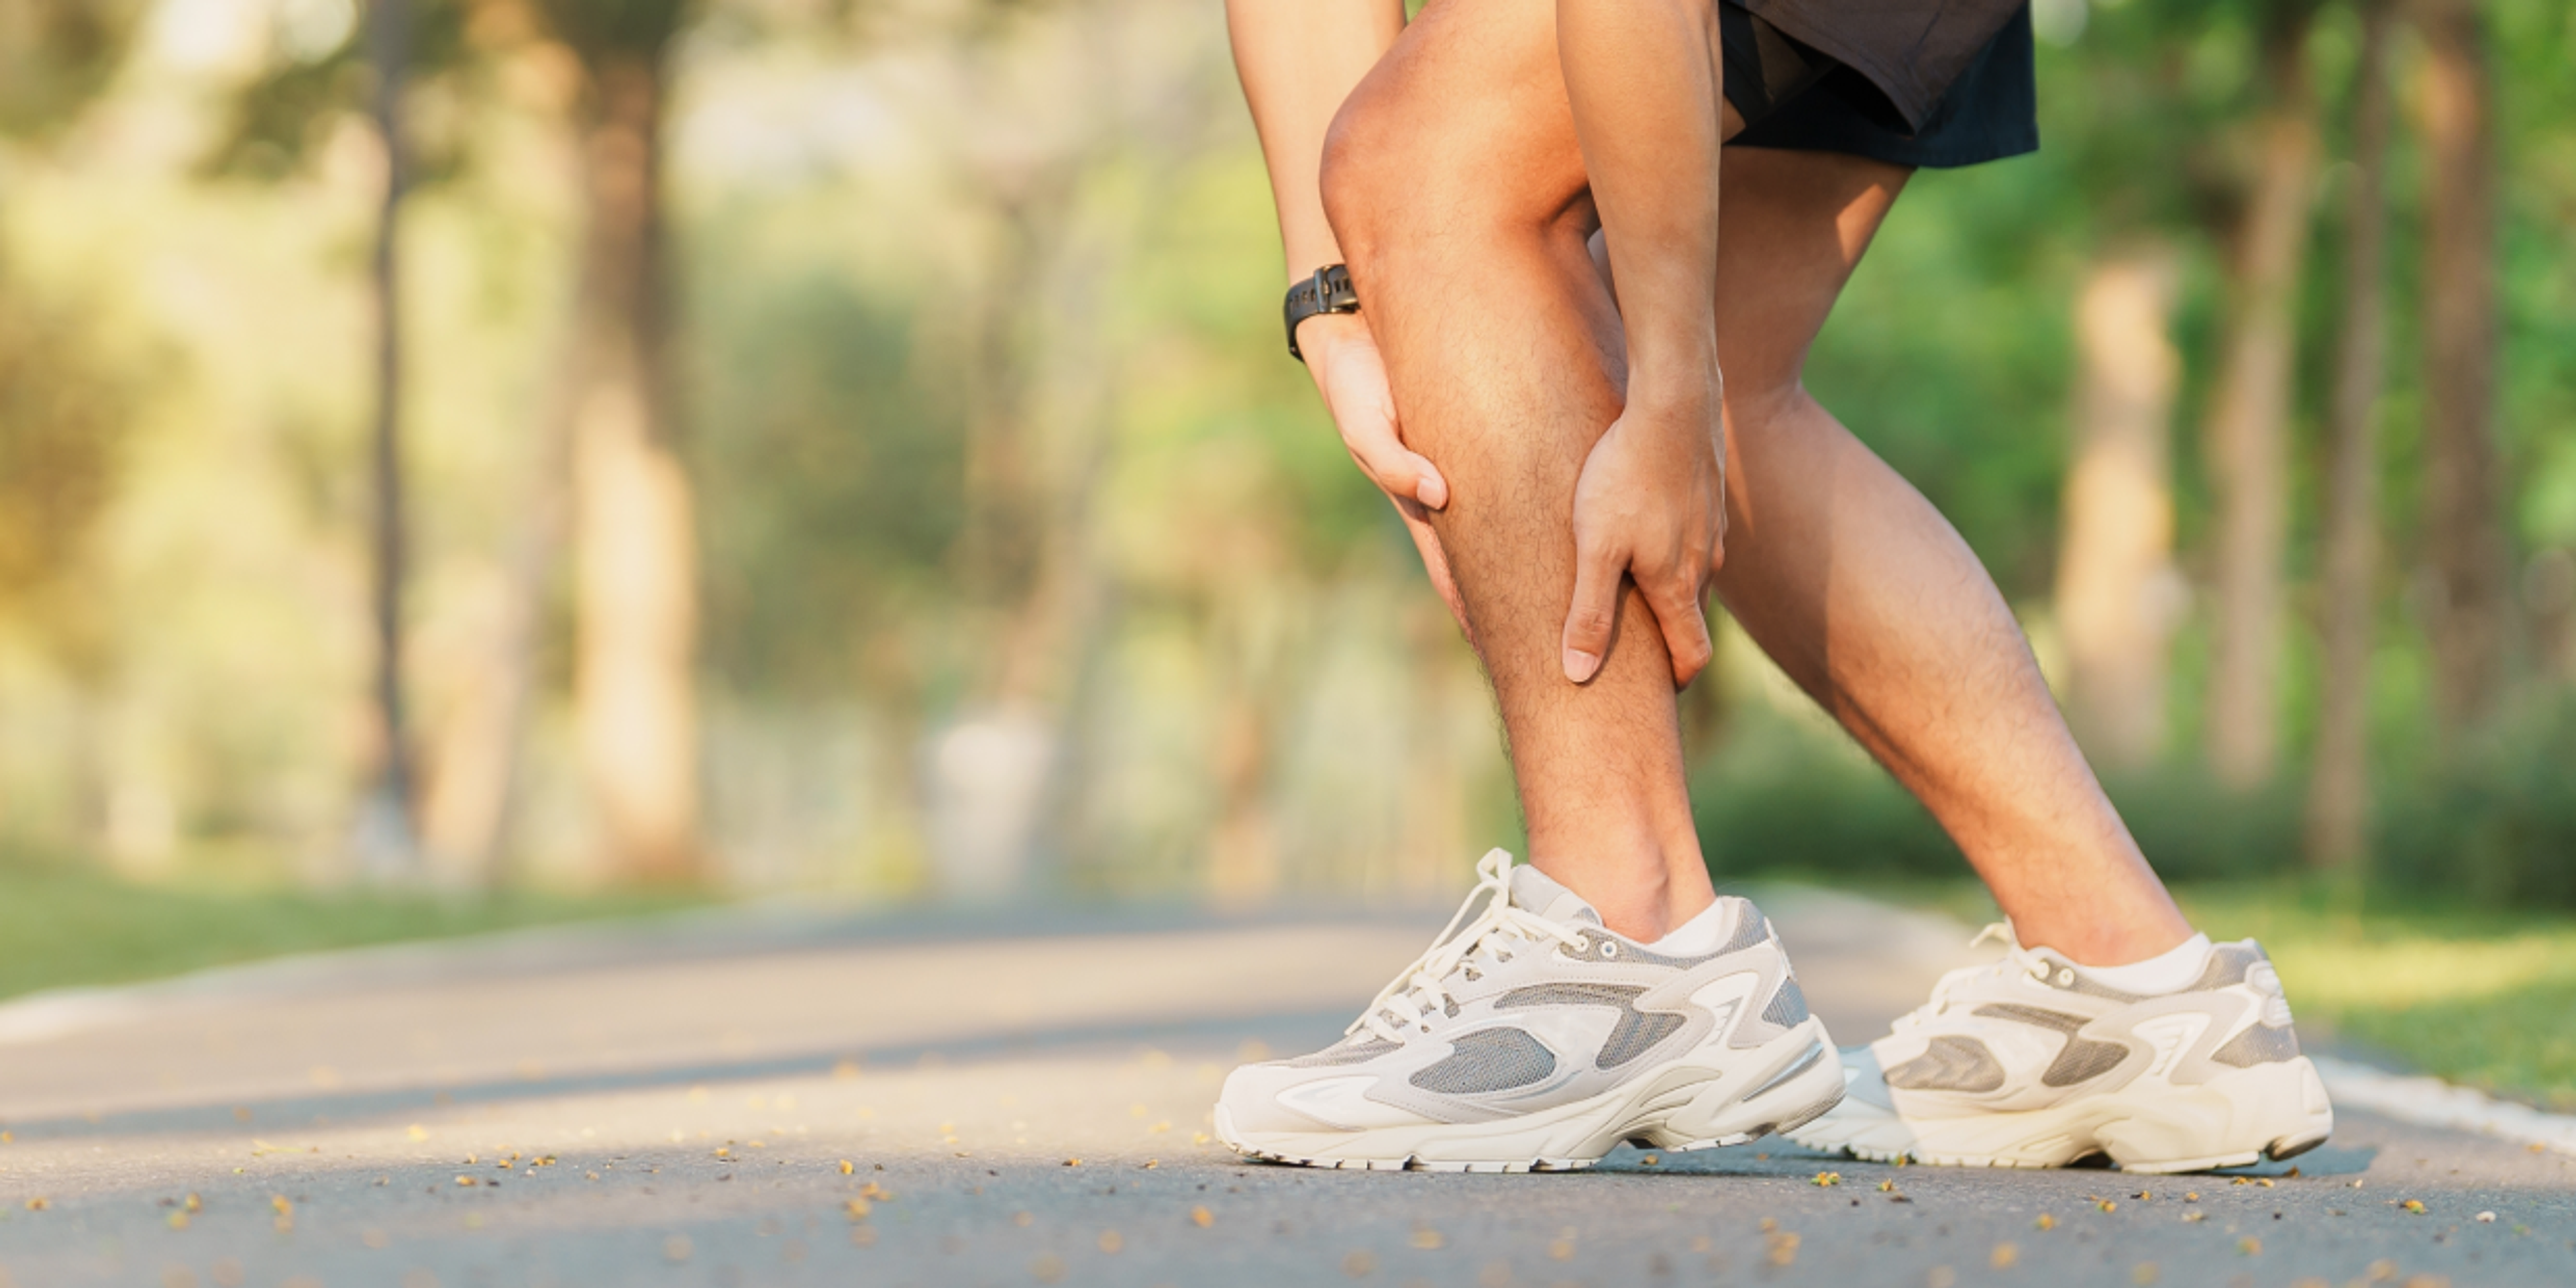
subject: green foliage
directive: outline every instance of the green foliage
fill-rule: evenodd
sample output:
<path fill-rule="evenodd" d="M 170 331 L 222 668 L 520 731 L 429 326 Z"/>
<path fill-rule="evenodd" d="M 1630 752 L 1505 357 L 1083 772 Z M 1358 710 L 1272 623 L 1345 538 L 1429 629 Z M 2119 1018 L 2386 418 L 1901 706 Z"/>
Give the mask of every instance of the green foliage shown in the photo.
<path fill-rule="evenodd" d="M 110 81 L 120 64 L 142 7 L 138 0 L 0 0 L 0 134 L 41 137 L 61 128 Z"/>
<path fill-rule="evenodd" d="M 1718 752 L 1698 766 L 1693 781 L 1694 818 L 1713 871 L 1724 881 L 1756 874 L 1800 876 L 1941 877 L 1963 871 L 1961 853 L 1912 797 L 1838 739 L 1757 712 L 1738 719 Z"/>
<path fill-rule="evenodd" d="M 2373 897 L 2494 910 L 2545 908 L 2576 912 L 2576 761 L 2576 697 L 2559 696 L 2530 705 L 2451 757 L 2431 760 L 2421 772 L 2385 784 L 2374 857 L 2366 880 Z M 1840 878 L 1940 878 L 1965 870 L 1959 851 L 1902 789 L 1832 735 L 1755 713 L 1693 778 L 1695 815 L 1713 869 L 1732 879 L 1754 872 Z M 2108 791 L 2148 858 L 2167 879 L 2187 883 L 2287 879 L 2301 874 L 2302 770 L 2294 767 L 2264 789 L 2230 792 L 2187 762 L 2109 780 Z"/>
<path fill-rule="evenodd" d="M 0 278 L 0 612 L 50 587 L 74 568 L 86 538 L 110 500 L 121 441 L 128 424 L 131 396 L 95 355 L 86 320 L 76 312 L 47 306 L 12 293 Z"/>
<path fill-rule="evenodd" d="M 587 63 L 616 58 L 657 60 L 697 7 L 695 0 L 535 0 L 535 5 L 557 37 Z"/>
<path fill-rule="evenodd" d="M 2396 785 L 2386 815 L 2375 877 L 2401 889 L 2445 894 L 2490 907 L 2549 907 L 2576 910 L 2576 756 L 2576 698 L 2561 693 L 2514 712 L 2455 757 L 2414 780 Z"/>
<path fill-rule="evenodd" d="M 937 612 L 935 580 L 963 521 L 963 421 L 954 394 L 916 355 L 918 318 L 898 301 L 873 297 L 838 275 L 773 277 L 712 256 L 695 283 L 701 314 L 724 325 L 703 329 L 693 422 L 712 429 L 694 440 L 696 463 L 704 488 L 711 638 L 717 669 L 739 688 L 818 692 L 849 685 L 867 641 L 892 643 L 904 633 L 904 619 Z"/>
<path fill-rule="evenodd" d="M 198 166 L 204 176 L 272 181 L 303 172 L 340 119 L 369 111 L 368 97 L 376 81 L 365 58 L 363 23 L 335 48 L 298 55 L 274 52 L 263 72 L 243 86 L 231 100 L 228 122 Z M 415 81 L 470 72 L 480 52 L 467 37 L 471 0 L 409 0 L 412 30 L 408 38 L 406 75 Z M 433 182 L 463 165 L 464 139 L 455 137 L 425 140 L 414 137 L 414 183 Z"/>
<path fill-rule="evenodd" d="M 1731 880 L 1754 874 L 1820 877 L 1940 879 L 1966 872 L 1964 856 L 1928 813 L 1892 779 L 1842 742 L 1841 736 L 1757 712 L 1745 714 L 1720 750 L 1699 766 L 1693 777 L 1694 816 L 1713 870 Z M 2259 879 L 2297 870 L 2300 802 L 2289 786 L 2249 794 L 2220 790 L 2193 766 L 2180 765 L 2113 781 L 2107 788 L 2151 862 L 2170 879 Z"/>

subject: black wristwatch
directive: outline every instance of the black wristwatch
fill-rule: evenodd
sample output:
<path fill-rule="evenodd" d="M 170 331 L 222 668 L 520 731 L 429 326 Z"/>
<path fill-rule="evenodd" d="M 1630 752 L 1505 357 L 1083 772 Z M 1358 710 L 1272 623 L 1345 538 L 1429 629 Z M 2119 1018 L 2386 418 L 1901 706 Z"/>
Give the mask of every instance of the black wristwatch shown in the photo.
<path fill-rule="evenodd" d="M 1359 302 L 1345 266 L 1337 264 L 1318 269 L 1311 278 L 1299 282 L 1288 290 L 1283 304 L 1288 350 L 1292 358 L 1304 361 L 1296 337 L 1298 325 L 1305 319 L 1320 314 L 1346 314 L 1359 312 Z"/>

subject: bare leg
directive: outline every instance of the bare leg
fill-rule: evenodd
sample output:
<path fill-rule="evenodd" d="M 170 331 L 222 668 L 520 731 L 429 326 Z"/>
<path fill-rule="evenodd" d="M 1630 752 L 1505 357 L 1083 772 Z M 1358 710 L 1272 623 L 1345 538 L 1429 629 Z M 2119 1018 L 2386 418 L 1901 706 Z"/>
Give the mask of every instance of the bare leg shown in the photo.
<path fill-rule="evenodd" d="M 2064 724 L 2014 619 L 1982 566 L 1937 510 L 1819 405 L 1799 381 L 1809 344 L 1907 174 L 1899 168 L 1841 155 L 1733 149 L 1725 157 L 1719 295 L 1720 354 L 1726 378 L 1731 522 L 1719 595 L 1759 645 L 1932 811 L 1968 856 L 2024 939 L 2097 966 L 2141 960 L 2173 947 L 2192 933 L 2104 795 Z"/>
<path fill-rule="evenodd" d="M 1619 409 L 1624 361 L 1615 309 L 1584 245 L 1593 225 L 1545 0 L 1435 1 L 1345 107 L 1326 166 L 1326 201 L 1388 366 L 1409 441 L 1443 467 L 1453 498 L 1436 523 L 1503 713 L 1535 863 L 1595 903 L 1614 930 L 1652 939 L 1713 898 L 1690 819 L 1668 658 L 1634 593 L 1623 600 L 1617 645 L 1591 685 L 1567 685 L 1555 655 L 1572 585 L 1571 495 L 1586 452 Z M 2111 809 L 2067 733 L 1991 580 L 1938 513 L 1817 405 L 1798 382 L 1807 347 L 1904 178 L 1902 170 L 1848 157 L 1738 150 L 1726 156 L 1719 290 L 1721 359 L 1728 381 L 1731 529 L 1721 593 L 1756 639 L 1936 813 L 2026 935 L 2092 965 L 2136 960 L 2177 944 L 2189 931 Z"/>
<path fill-rule="evenodd" d="M 1344 106 L 1324 163 L 1326 205 L 1387 364 L 1407 439 L 1449 478 L 1450 504 L 1434 519 L 1502 712 L 1535 864 L 1593 902 L 1613 930 L 1651 940 L 1714 901 L 1689 811 L 1669 659 L 1651 617 L 1630 591 L 1623 599 L 1615 645 L 1597 677 L 1583 687 L 1567 683 L 1558 654 L 1573 583 L 1572 495 L 1587 452 L 1620 410 L 1625 364 L 1615 307 L 1586 250 L 1593 224 L 1581 157 L 1559 71 L 1551 0 L 1435 0 Z"/>

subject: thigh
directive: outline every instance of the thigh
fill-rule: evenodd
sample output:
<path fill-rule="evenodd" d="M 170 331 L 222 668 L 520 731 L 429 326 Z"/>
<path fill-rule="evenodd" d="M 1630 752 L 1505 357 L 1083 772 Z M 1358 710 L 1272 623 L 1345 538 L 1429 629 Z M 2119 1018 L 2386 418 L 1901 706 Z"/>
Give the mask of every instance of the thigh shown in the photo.
<path fill-rule="evenodd" d="M 1344 103 L 1331 128 L 1324 160 L 1324 191 L 1337 237 L 1366 245 L 1385 240 L 1391 227 L 1500 220 L 1526 225 L 1559 219 L 1584 204 L 1587 182 L 1558 59 L 1553 0 L 1432 0 Z"/>
<path fill-rule="evenodd" d="M 1760 422 L 1765 404 L 1797 393 L 1807 352 L 1860 259 L 1911 173 L 1910 169 L 1847 154 L 1730 147 L 1722 158 L 1716 321 L 1730 416 Z M 1742 427 L 1760 433 L 1759 423 Z"/>

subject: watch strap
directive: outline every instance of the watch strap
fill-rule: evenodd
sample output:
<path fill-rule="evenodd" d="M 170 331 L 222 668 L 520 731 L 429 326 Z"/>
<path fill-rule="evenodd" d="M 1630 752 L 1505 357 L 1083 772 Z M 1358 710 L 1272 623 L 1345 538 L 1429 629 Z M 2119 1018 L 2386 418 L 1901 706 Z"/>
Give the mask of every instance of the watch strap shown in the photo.
<path fill-rule="evenodd" d="M 1283 304 L 1288 350 L 1292 357 L 1304 361 L 1296 337 L 1297 327 L 1306 318 L 1326 313 L 1345 314 L 1359 312 L 1359 302 L 1345 265 L 1335 264 L 1318 269 L 1311 277 L 1299 281 L 1288 290 Z"/>

